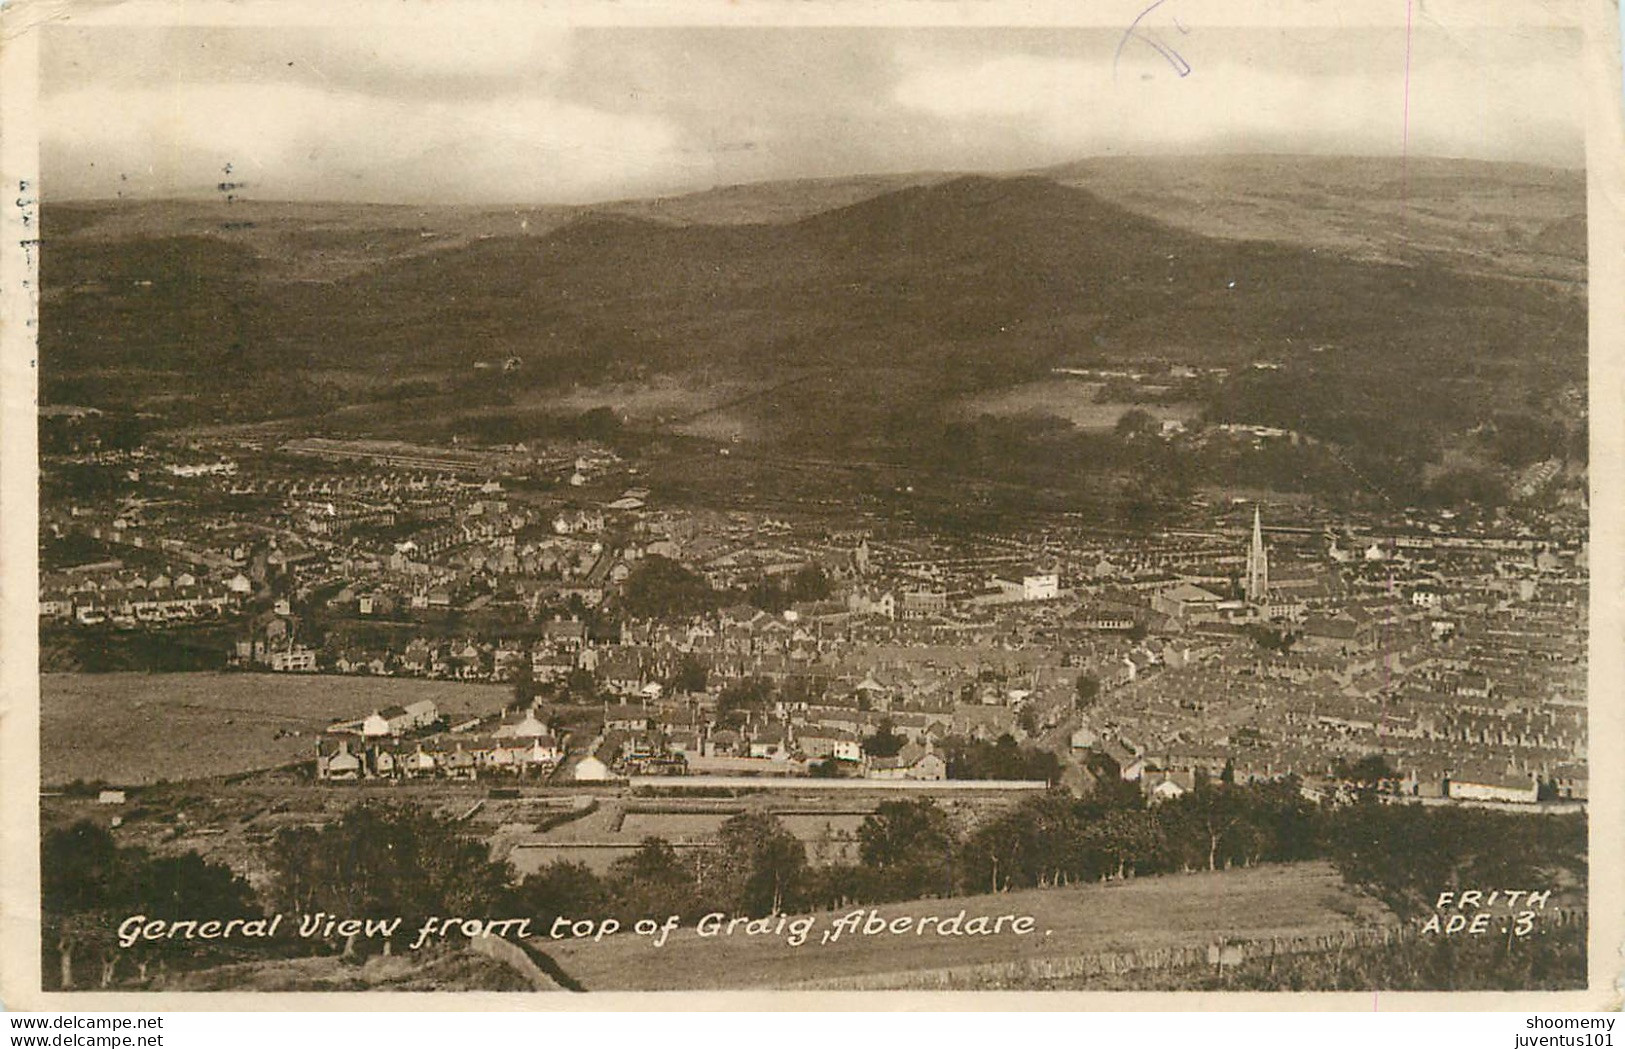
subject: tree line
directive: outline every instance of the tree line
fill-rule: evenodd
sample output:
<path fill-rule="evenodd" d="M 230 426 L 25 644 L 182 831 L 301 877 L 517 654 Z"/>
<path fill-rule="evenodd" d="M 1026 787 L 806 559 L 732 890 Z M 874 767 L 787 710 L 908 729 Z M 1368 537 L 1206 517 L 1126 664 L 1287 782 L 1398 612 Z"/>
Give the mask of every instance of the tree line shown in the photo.
<path fill-rule="evenodd" d="M 196 855 L 164 856 L 116 843 L 108 831 L 86 823 L 51 830 L 42 842 L 44 957 L 48 987 L 71 987 L 148 976 L 149 967 L 201 967 L 244 956 L 241 945 L 160 941 L 119 948 L 116 924 L 131 913 L 172 920 L 326 912 L 345 916 L 512 915 L 549 923 L 556 917 L 635 919 L 676 914 L 690 919 L 711 911 L 752 916 L 1046 887 L 1178 872 L 1328 858 L 1347 879 L 1410 921 L 1430 913 L 1439 892 L 1474 887 L 1563 886 L 1582 893 L 1587 880 L 1585 817 L 1384 804 L 1368 791 L 1352 804 L 1331 806 L 1309 801 L 1292 779 L 1245 785 L 1207 780 L 1180 797 L 1149 805 L 1136 785 L 1107 777 L 1082 798 L 1060 788 L 1031 795 L 991 816 L 947 808 L 930 798 L 883 801 L 850 836 L 829 832 L 809 845 L 770 812 L 752 809 L 728 818 L 707 847 L 686 847 L 652 836 L 600 874 L 579 863 L 560 860 L 522 878 L 458 823 L 410 806 L 373 802 L 359 804 L 325 827 L 285 828 L 266 844 L 259 858 L 268 875 L 258 892 L 228 867 Z M 277 944 L 276 950 L 356 954 L 363 949 L 353 938 Z"/>

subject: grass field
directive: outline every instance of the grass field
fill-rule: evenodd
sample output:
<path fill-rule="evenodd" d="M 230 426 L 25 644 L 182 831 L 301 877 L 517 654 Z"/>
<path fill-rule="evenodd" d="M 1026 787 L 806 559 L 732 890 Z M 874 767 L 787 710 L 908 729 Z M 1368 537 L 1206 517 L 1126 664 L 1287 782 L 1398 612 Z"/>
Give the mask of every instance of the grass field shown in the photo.
<path fill-rule="evenodd" d="M 1045 415 L 1063 419 L 1084 430 L 1111 430 L 1126 411 L 1138 408 L 1158 420 L 1190 421 L 1199 413 L 1200 405 L 1185 403 L 1161 405 L 1152 403 L 1098 402 L 1094 399 L 1102 384 L 1065 378 L 1040 380 L 966 398 L 960 402 L 959 410 L 966 418 L 986 414 L 998 416 Z"/>
<path fill-rule="evenodd" d="M 93 675 L 47 674 L 41 676 L 41 782 L 49 786 L 96 780 L 130 786 L 238 773 L 274 767 L 314 757 L 315 736 L 333 721 L 363 717 L 376 708 L 432 699 L 444 714 L 490 714 L 499 711 L 510 694 L 505 688 L 444 682 L 356 677 L 206 673 L 147 674 L 114 673 Z"/>
<path fill-rule="evenodd" d="M 1129 881 L 879 906 L 883 917 L 975 915 L 1031 915 L 1036 921 L 1033 934 L 960 937 L 902 935 L 842 936 L 830 944 L 820 940 L 835 918 L 858 908 L 819 915 L 807 944 L 791 948 L 783 935 L 699 937 L 691 915 L 663 947 L 654 948 L 648 938 L 621 933 L 595 945 L 591 940 L 537 941 L 570 975 L 591 990 L 713 990 L 782 987 L 823 979 L 946 968 L 1045 957 L 1064 958 L 1110 951 L 1211 944 L 1217 941 L 1312 935 L 1374 925 L 1391 918 L 1380 907 L 1351 893 L 1329 865 L 1316 863 L 1135 879 Z"/>
<path fill-rule="evenodd" d="M 731 812 L 705 805 L 704 811 L 683 811 L 679 805 L 670 810 L 648 811 L 642 807 L 628 812 L 620 803 L 611 803 L 580 819 L 565 823 L 539 837 L 528 837 L 505 856 L 522 876 L 532 873 L 553 862 L 578 862 L 600 874 L 606 874 L 617 859 L 633 854 L 646 838 L 658 837 L 681 849 L 713 847 Z M 858 861 L 856 837 L 866 812 L 819 813 L 776 812 L 783 826 L 805 844 L 809 861 L 815 865 Z"/>

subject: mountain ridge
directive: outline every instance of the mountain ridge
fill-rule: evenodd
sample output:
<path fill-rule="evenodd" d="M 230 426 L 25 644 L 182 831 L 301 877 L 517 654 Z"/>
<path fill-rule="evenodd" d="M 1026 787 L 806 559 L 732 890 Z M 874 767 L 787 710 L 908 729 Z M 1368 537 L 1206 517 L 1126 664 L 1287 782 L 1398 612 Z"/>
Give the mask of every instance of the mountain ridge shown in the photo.
<path fill-rule="evenodd" d="M 1031 175 L 944 177 L 903 186 L 782 222 L 678 223 L 610 210 L 547 212 L 545 222 L 489 213 L 454 237 L 432 228 L 373 229 L 380 212 L 330 217 L 308 242 L 352 261 L 317 280 L 286 280 L 289 261 L 265 246 L 300 244 L 297 218 L 283 215 L 273 235 L 235 229 L 210 238 L 185 225 L 177 236 L 97 236 L 93 222 L 53 238 L 47 213 L 41 348 L 47 396 L 82 402 L 99 396 L 188 418 L 207 417 L 212 396 L 227 417 L 351 408 L 348 419 L 404 382 L 464 390 L 476 362 L 513 356 L 526 364 L 499 387 L 461 393 L 446 410 L 512 401 L 540 405 L 566 391 L 654 382 L 695 391 L 719 377 L 768 390 L 813 372 L 792 397 L 741 399 L 733 417 L 741 430 L 783 443 L 929 443 L 954 400 L 1035 380 L 1077 358 L 1230 366 L 1335 346 L 1344 364 L 1321 358 L 1314 380 L 1334 383 L 1325 410 L 1368 414 L 1429 412 L 1462 429 L 1485 416 L 1500 384 L 1529 382 L 1538 391 L 1585 375 L 1583 284 L 1489 268 L 1472 252 L 1331 250 L 1308 240 L 1235 239 L 1201 234 L 1087 188 Z M 243 392 L 269 373 L 320 392 L 282 403 Z M 1567 215 L 1567 199 L 1525 206 L 1538 219 Z M 1297 220 L 1307 176 L 1280 199 Z M 195 388 L 175 390 L 172 375 L 191 371 Z"/>

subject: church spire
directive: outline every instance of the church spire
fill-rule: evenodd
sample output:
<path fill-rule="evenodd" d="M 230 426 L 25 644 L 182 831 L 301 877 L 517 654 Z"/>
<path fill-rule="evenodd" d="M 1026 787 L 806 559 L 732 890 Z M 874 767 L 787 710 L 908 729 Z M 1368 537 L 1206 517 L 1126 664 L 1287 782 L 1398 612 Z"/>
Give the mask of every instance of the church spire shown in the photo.
<path fill-rule="evenodd" d="M 1246 599 L 1255 604 L 1264 604 L 1268 598 L 1268 557 L 1263 540 L 1260 509 L 1255 503 L 1255 512 L 1251 542 L 1248 552 L 1247 562 Z"/>

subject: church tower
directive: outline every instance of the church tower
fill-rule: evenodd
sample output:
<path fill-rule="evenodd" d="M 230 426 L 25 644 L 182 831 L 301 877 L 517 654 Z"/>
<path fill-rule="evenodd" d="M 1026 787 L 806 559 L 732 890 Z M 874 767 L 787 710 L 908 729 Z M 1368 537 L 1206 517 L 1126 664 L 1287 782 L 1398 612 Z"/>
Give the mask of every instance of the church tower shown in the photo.
<path fill-rule="evenodd" d="M 1267 602 L 1269 591 L 1268 568 L 1268 556 L 1263 541 L 1260 510 L 1255 504 L 1255 514 L 1251 542 L 1248 552 L 1245 591 L 1247 600 L 1252 604 L 1261 605 Z"/>

